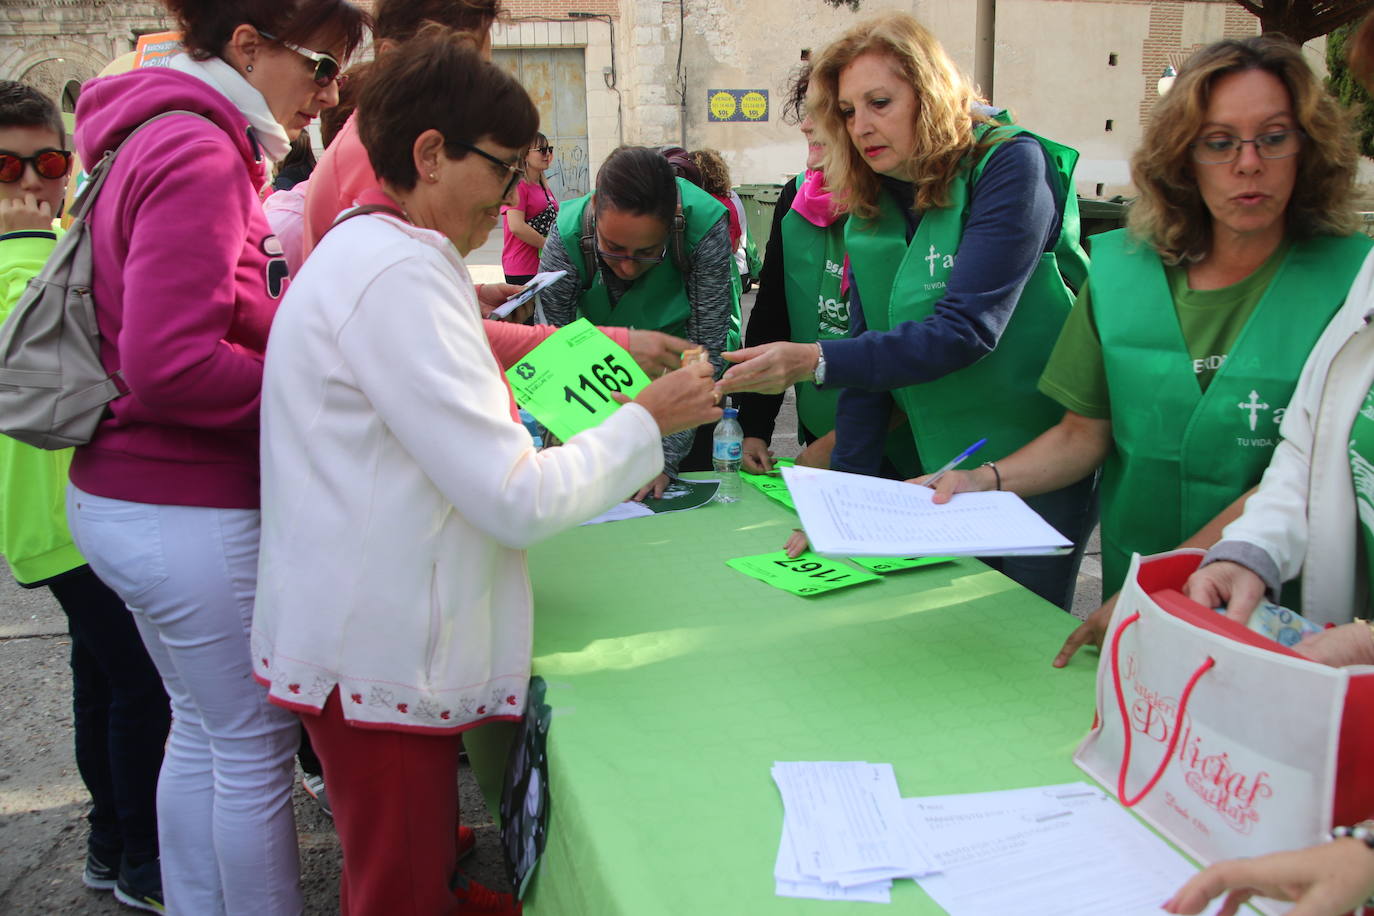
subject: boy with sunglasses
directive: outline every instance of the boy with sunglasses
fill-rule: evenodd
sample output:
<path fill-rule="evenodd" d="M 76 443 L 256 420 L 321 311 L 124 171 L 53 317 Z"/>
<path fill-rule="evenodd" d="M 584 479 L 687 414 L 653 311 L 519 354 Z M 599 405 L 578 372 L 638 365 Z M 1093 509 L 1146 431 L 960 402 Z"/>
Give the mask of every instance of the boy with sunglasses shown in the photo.
<path fill-rule="evenodd" d="M 44 451 L 0 436 L 0 548 L 21 587 L 47 587 L 67 614 L 70 632 L 76 760 L 92 801 L 83 883 L 95 890 L 112 890 L 121 901 L 138 909 L 161 912 L 162 897 L 155 803 L 156 787 L 170 716 L 165 690 L 123 602 L 94 574 L 72 542 L 63 507 L 71 451 Z M 0 81 L 0 321 L 6 317 L 54 248 L 59 230 L 55 221 L 65 195 L 71 161 L 61 117 L 51 101 L 35 89 L 17 82 Z"/>

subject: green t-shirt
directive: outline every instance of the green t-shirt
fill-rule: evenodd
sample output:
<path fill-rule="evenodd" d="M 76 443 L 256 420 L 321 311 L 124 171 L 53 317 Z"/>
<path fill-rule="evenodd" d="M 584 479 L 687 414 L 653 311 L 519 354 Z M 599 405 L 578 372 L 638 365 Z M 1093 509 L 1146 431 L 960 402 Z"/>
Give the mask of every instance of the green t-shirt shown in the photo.
<path fill-rule="evenodd" d="M 1362 407 L 1354 421 L 1348 446 L 1364 559 L 1374 580 L 1374 388 L 1367 393 Z"/>
<path fill-rule="evenodd" d="M 1192 367 L 1203 392 L 1225 361 L 1230 349 L 1277 273 L 1289 246 L 1285 241 L 1252 275 L 1233 285 L 1213 290 L 1195 290 L 1188 287 L 1186 267 L 1165 267 L 1165 272 L 1183 338 L 1192 361 Z M 1084 286 L 1066 321 L 1039 382 L 1040 391 L 1076 413 L 1095 419 L 1107 419 L 1111 416 L 1106 370 L 1088 287 Z"/>

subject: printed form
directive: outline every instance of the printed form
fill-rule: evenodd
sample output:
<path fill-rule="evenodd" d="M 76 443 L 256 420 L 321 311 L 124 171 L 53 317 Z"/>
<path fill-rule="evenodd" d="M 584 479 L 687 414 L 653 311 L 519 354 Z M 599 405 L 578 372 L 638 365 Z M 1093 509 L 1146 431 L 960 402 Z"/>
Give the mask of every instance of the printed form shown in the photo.
<path fill-rule="evenodd" d="M 892 881 L 912 877 L 949 916 L 1158 916 L 1162 903 L 1197 872 L 1195 866 L 1101 790 L 1085 782 L 993 792 L 900 799 L 892 766 L 862 762 L 775 762 L 771 773 L 784 802 L 783 830 L 774 873 L 777 896 L 882 903 L 890 903 Z M 1214 916 L 1223 902 L 1219 900 L 1204 912 Z"/>
<path fill-rule="evenodd" d="M 790 467 L 782 472 L 813 550 L 822 556 L 908 557 L 931 556 L 979 556 L 1058 553 L 1073 546 L 1070 541 L 1048 524 L 1016 494 L 1001 491 L 957 494 L 948 504 L 936 505 L 931 500 L 934 491 L 926 487 L 872 477 L 804 467 Z"/>

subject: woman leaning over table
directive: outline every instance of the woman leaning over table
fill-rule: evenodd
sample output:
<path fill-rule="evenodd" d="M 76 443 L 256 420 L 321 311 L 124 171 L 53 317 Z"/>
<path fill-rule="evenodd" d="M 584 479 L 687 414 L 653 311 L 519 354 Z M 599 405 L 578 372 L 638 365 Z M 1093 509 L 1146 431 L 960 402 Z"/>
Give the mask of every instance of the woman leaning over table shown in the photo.
<path fill-rule="evenodd" d="M 845 338 L 849 332 L 849 291 L 843 280 L 845 211 L 825 187 L 825 175 L 820 169 L 827 146 L 806 106 L 811 64 L 805 64 L 791 77 L 783 107 L 783 120 L 798 126 L 808 145 L 804 172 L 785 184 L 775 207 L 757 293 L 744 340 L 748 348 L 780 340 L 807 343 Z M 797 463 L 828 467 L 840 390 L 818 388 L 812 381 L 795 383 L 799 441 L 806 446 Z M 764 474 L 774 469 L 770 443 L 784 395 L 749 393 L 737 395 L 743 432 L 743 463 L 746 470 Z M 915 472 L 911 435 L 906 427 L 892 431 L 887 440 L 888 454 L 901 477 Z"/>
<path fill-rule="evenodd" d="M 666 374 L 602 423 L 558 447 L 534 451 L 485 336 L 477 296 L 463 259 L 495 226 L 538 122 L 536 108 L 514 78 L 481 58 L 470 37 L 433 26 L 379 61 L 360 98 L 360 135 L 382 185 L 360 201 L 386 209 L 343 220 L 323 238 L 297 278 L 275 326 L 265 374 L 263 457 L 264 533 L 258 603 L 253 626 L 254 663 L 274 702 L 300 713 L 324 766 L 344 856 L 341 902 L 344 914 L 432 914 L 455 912 L 519 912 L 519 905 L 456 875 L 457 766 L 461 732 L 479 723 L 521 715 L 530 672 L 532 609 L 524 547 L 605 511 L 662 468 L 661 436 L 717 418 L 709 364 Z"/>
<path fill-rule="evenodd" d="M 1181 545 L 1209 547 L 1258 481 L 1274 449 L 1281 420 L 1308 351 L 1339 306 L 1372 243 L 1356 234 L 1349 202 L 1356 157 L 1345 118 L 1308 67 L 1299 48 L 1278 37 L 1220 41 L 1195 53 L 1159 105 L 1131 166 L 1140 197 L 1129 214 L 1129 229 L 1094 237 L 1090 281 L 1055 347 L 1040 387 L 1067 408 L 1059 425 L 992 467 L 951 473 L 939 482 L 937 502 L 957 491 L 1002 488 L 1031 496 L 1102 469 L 1102 551 L 1104 595 L 1119 589 L 1132 552 L 1150 554 Z M 1054 663 L 1060 666 L 1089 638 L 1100 643 L 1114 598 L 1072 634 Z"/>
<path fill-rule="evenodd" d="M 776 391 L 796 381 L 815 380 L 823 389 L 840 387 L 833 469 L 879 474 L 888 430 L 909 420 L 921 468 L 934 469 L 981 437 L 998 453 L 1017 448 L 1054 424 L 1058 409 L 1034 386 L 1074 297 L 1064 278 L 1081 281 L 1087 269 L 1077 242 L 1077 206 L 1071 179 L 1076 152 L 1010 124 L 1005 113 L 986 107 L 931 33 L 905 13 L 889 13 L 858 25 L 824 50 L 814 63 L 809 104 L 829 143 L 823 166 L 827 183 L 850 214 L 844 237 L 852 269 L 850 300 L 851 338 L 810 343 L 777 342 L 735 353 L 720 389 Z M 992 559 L 988 562 L 1047 599 L 1067 607 L 1079 556 Z M 1037 501 L 1036 508 L 1070 537 L 1085 537 L 1093 482 L 1076 478 Z"/>
<path fill-rule="evenodd" d="M 120 372 L 128 393 L 114 401 L 90 443 L 74 450 L 66 512 L 76 544 L 96 572 L 128 605 L 172 702 L 173 720 L 158 785 L 158 822 L 166 909 L 187 914 L 290 914 L 302 909 L 291 792 L 298 727 L 251 679 L 248 633 L 253 607 L 259 527 L 258 424 L 263 352 L 288 271 L 258 198 L 271 162 L 286 156 L 291 139 L 337 99 L 338 68 L 364 36 L 367 15 L 342 0 L 169 0 L 186 48 L 166 66 L 88 82 L 78 104 L 76 142 L 83 161 L 96 163 L 150 117 L 183 110 L 148 126 L 126 143 L 89 215 L 97 318 L 105 367 Z"/>

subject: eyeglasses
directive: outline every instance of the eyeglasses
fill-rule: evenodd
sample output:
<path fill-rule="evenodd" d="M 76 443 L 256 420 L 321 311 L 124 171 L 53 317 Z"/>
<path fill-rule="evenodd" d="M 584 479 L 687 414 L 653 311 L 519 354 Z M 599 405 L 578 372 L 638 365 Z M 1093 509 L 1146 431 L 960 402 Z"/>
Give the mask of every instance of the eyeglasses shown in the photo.
<path fill-rule="evenodd" d="M 326 52 L 317 52 L 278 38 L 270 33 L 259 29 L 259 34 L 266 39 L 277 43 L 314 63 L 314 71 L 313 78 L 316 85 L 322 88 L 327 87 L 331 81 L 337 80 L 341 88 L 348 78 L 340 73 L 342 68 L 338 59 Z"/>
<path fill-rule="evenodd" d="M 0 183 L 14 183 L 22 178 L 26 165 L 32 164 L 36 173 L 43 179 L 52 180 L 61 178 L 67 175 L 71 165 L 72 155 L 70 151 L 49 148 L 40 150 L 33 155 L 25 157 L 12 152 L 0 150 Z"/>
<path fill-rule="evenodd" d="M 1244 144 L 1253 144 L 1258 155 L 1265 159 L 1278 159 L 1290 157 L 1300 150 L 1305 134 L 1301 129 L 1293 128 L 1265 132 L 1257 135 L 1252 139 L 1243 139 L 1233 135 L 1220 133 L 1208 135 L 1190 144 L 1194 161 L 1206 164 L 1222 164 L 1236 161 Z"/>
<path fill-rule="evenodd" d="M 604 249 L 598 231 L 596 241 L 596 253 L 604 260 L 608 262 L 626 262 L 650 264 L 656 264 L 663 261 L 667 252 L 667 244 L 665 243 L 662 250 L 655 256 L 639 256 L 607 253 Z"/>
<path fill-rule="evenodd" d="M 550 145 L 542 146 L 533 147 L 533 151 L 539 152 L 544 155 L 552 155 L 554 151 L 554 147 Z"/>
<path fill-rule="evenodd" d="M 508 196 L 517 182 L 525 176 L 525 168 L 521 165 L 510 164 L 471 144 L 454 141 L 451 145 L 463 148 L 475 153 L 503 169 L 511 172 L 510 177 L 501 195 L 503 199 Z"/>

